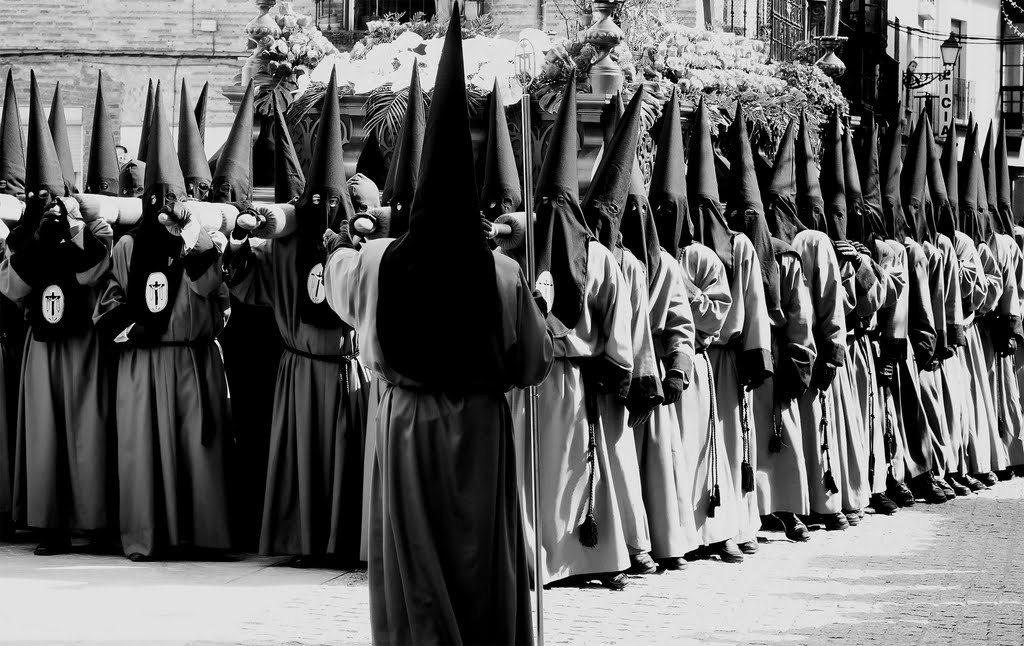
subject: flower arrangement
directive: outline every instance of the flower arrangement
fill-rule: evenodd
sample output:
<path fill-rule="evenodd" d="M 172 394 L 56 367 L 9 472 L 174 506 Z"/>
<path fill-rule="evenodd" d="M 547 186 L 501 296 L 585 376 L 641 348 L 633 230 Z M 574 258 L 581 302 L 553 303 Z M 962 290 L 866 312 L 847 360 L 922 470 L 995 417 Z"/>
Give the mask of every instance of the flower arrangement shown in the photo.
<path fill-rule="evenodd" d="M 280 2 L 274 18 L 280 30 L 280 36 L 264 35 L 257 44 L 261 47 L 260 59 L 263 64 L 253 80 L 257 89 L 255 101 L 257 112 L 264 116 L 272 116 L 275 100 L 285 107 L 291 104 L 296 93 L 301 93 L 309 83 L 309 74 L 326 56 L 337 55 L 338 51 L 316 26 L 313 17 L 295 12 L 292 2 Z"/>

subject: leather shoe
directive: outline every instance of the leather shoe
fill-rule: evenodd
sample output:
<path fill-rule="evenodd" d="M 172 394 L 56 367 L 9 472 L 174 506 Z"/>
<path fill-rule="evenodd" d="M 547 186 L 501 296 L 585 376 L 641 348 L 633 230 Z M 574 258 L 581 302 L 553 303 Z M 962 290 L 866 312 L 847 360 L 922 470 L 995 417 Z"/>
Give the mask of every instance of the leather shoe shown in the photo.
<path fill-rule="evenodd" d="M 71 550 L 71 544 L 69 539 L 65 538 L 51 539 L 39 544 L 34 551 L 34 555 L 39 556 L 55 556 L 69 553 Z"/>
<path fill-rule="evenodd" d="M 972 474 L 972 477 L 984 484 L 988 487 L 992 487 L 999 481 L 997 475 L 991 472 L 979 473 Z"/>
<path fill-rule="evenodd" d="M 717 555 L 725 563 L 741 563 L 744 559 L 744 554 L 739 548 L 734 540 L 730 539 L 709 546 L 710 550 L 713 555 Z"/>
<path fill-rule="evenodd" d="M 619 591 L 625 588 L 629 583 L 629 578 L 622 572 L 600 575 L 598 578 L 603 586 L 615 591 Z"/>
<path fill-rule="evenodd" d="M 858 511 L 854 510 L 855 511 L 842 511 L 843 515 L 845 515 L 850 526 L 855 526 L 859 525 L 861 519 Z"/>
<path fill-rule="evenodd" d="M 897 503 L 892 500 L 882 492 L 877 494 L 872 494 L 870 498 L 869 505 L 875 512 L 879 514 L 890 515 L 894 514 L 898 509 Z"/>
<path fill-rule="evenodd" d="M 952 489 L 957 496 L 967 496 L 971 494 L 971 489 L 958 481 L 952 474 L 948 474 L 945 479 L 946 484 Z"/>
<path fill-rule="evenodd" d="M 914 495 L 904 482 L 893 482 L 890 485 L 885 495 L 893 502 L 902 507 L 907 507 L 912 506 L 916 503 Z"/>
<path fill-rule="evenodd" d="M 1007 481 L 1011 480 L 1014 476 L 1012 469 L 1008 468 L 996 472 L 999 481 Z"/>
<path fill-rule="evenodd" d="M 909 488 L 915 497 L 922 499 L 927 503 L 932 504 L 939 504 L 947 502 L 947 497 L 944 491 L 930 473 L 926 473 L 912 479 L 909 483 Z"/>
<path fill-rule="evenodd" d="M 969 488 L 973 492 L 987 490 L 988 488 L 985 484 L 968 474 L 957 476 L 958 481 Z"/>
<path fill-rule="evenodd" d="M 849 521 L 846 515 L 842 513 L 837 513 L 833 514 L 812 514 L 812 522 L 823 525 L 827 531 L 840 531 L 848 529 L 850 525 Z"/>
<path fill-rule="evenodd" d="M 627 573 L 633 575 L 647 575 L 657 573 L 657 566 L 651 556 L 646 552 L 641 552 L 640 554 L 630 555 L 630 561 L 631 565 Z"/>
<path fill-rule="evenodd" d="M 679 571 L 687 568 L 687 563 L 685 558 L 678 557 L 678 558 L 661 559 L 660 563 L 665 570 Z"/>
<path fill-rule="evenodd" d="M 943 493 L 948 501 L 955 499 L 957 495 L 954 489 L 950 486 L 948 482 L 943 479 L 933 475 L 932 479 L 934 483 Z"/>
<path fill-rule="evenodd" d="M 758 553 L 758 544 L 756 539 L 754 539 L 749 541 L 738 543 L 737 546 L 740 550 L 742 552 L 747 555 L 752 555 Z"/>
<path fill-rule="evenodd" d="M 788 539 L 797 542 L 806 542 L 810 540 L 810 532 L 804 523 L 793 513 L 777 513 L 776 516 L 785 528 L 785 534 Z"/>

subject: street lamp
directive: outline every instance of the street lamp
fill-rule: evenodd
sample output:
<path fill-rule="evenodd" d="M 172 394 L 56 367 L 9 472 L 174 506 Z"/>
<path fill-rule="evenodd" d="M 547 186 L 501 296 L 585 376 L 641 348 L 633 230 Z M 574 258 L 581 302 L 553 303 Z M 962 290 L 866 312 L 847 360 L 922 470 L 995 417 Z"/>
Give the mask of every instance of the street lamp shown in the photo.
<path fill-rule="evenodd" d="M 961 49 L 961 45 L 955 34 L 951 32 L 949 36 L 940 46 L 940 54 L 944 69 L 940 72 L 928 72 L 920 73 L 916 72 L 918 65 L 917 61 L 911 61 L 903 76 L 903 85 L 909 89 L 915 89 L 923 87 L 937 80 L 947 80 L 951 77 L 952 71 Z"/>

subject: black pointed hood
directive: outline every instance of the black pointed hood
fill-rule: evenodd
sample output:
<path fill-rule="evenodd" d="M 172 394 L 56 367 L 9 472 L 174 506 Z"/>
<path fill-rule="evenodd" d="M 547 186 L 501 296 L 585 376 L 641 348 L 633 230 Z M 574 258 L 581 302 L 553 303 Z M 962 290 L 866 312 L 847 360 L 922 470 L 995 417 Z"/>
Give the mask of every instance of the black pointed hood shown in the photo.
<path fill-rule="evenodd" d="M 866 117 L 866 129 L 863 142 L 863 156 L 865 163 L 857 165 L 853 140 L 852 129 L 848 128 L 844 138 L 844 148 L 848 181 L 846 185 L 851 186 L 851 178 L 850 169 L 860 166 L 859 183 L 861 190 L 860 208 L 848 211 L 848 233 L 850 238 L 872 247 L 871 241 L 875 239 L 885 239 L 887 235 L 885 230 L 883 213 L 882 180 L 879 153 L 879 129 L 874 115 L 869 113 Z"/>
<path fill-rule="evenodd" d="M 768 312 L 774 316 L 781 312 L 779 267 L 775 250 L 765 216 L 765 212 L 757 179 L 753 156 L 742 106 L 737 101 L 737 108 L 729 134 L 731 140 L 729 164 L 730 170 L 727 187 L 729 198 L 726 206 L 727 222 L 733 230 L 744 233 L 752 242 L 760 266 Z"/>
<path fill-rule="evenodd" d="M 1007 217 L 1007 212 L 999 206 L 999 177 L 1001 173 L 998 162 L 995 124 L 991 120 L 982 153 L 981 160 L 985 181 L 985 187 L 990 215 L 990 226 L 995 233 L 1012 236 L 1013 231 L 1012 217 Z"/>
<path fill-rule="evenodd" d="M 20 117 L 13 78 L 13 70 L 9 70 L 6 83 L 2 121 L 0 125 L 0 194 L 19 196 L 25 193 L 26 167 L 25 151 Z"/>
<path fill-rule="evenodd" d="M 184 79 L 181 85 L 179 104 L 178 159 L 186 185 L 186 194 L 191 197 L 202 200 L 206 198 L 209 193 L 212 183 L 212 178 L 202 138 L 195 117 Z"/>
<path fill-rule="evenodd" d="M 75 172 L 60 83 L 58 81 L 52 99 L 48 123 L 61 166 L 65 184 L 69 193 L 79 193 L 75 179 Z"/>
<path fill-rule="evenodd" d="M 833 241 L 847 240 L 847 198 L 845 180 L 846 176 L 842 140 L 842 125 L 838 112 L 834 112 L 830 118 L 828 126 L 822 134 L 822 156 L 820 176 L 820 185 L 824 201 L 824 217 L 825 231 Z"/>
<path fill-rule="evenodd" d="M 407 106 L 398 142 L 393 153 L 383 191 L 383 203 L 391 208 L 392 217 L 390 235 L 397 238 L 408 230 L 410 214 L 421 168 L 421 160 L 425 134 L 426 114 L 419 76 L 418 65 L 414 65 L 408 90 Z"/>
<path fill-rule="evenodd" d="M 287 122 L 279 105 L 275 103 L 275 203 L 289 203 L 300 197 L 304 189 L 305 180 L 300 161 L 295 150 Z"/>
<path fill-rule="evenodd" d="M 86 193 L 93 193 L 114 196 L 120 196 L 119 183 L 120 168 L 118 162 L 115 142 L 104 98 L 102 86 L 102 72 L 98 77 L 86 183 L 85 189 Z"/>
<path fill-rule="evenodd" d="M 959 168 L 958 207 L 958 228 L 977 243 L 988 241 L 990 231 L 987 198 L 984 193 L 984 179 L 978 149 L 978 130 L 972 113 L 969 120 L 965 137 L 961 163 Z"/>
<path fill-rule="evenodd" d="M 907 222 L 911 225 L 914 239 L 919 242 L 934 241 L 932 232 L 935 228 L 929 225 L 929 211 L 930 195 L 928 195 L 927 168 L 928 149 L 925 139 L 927 114 L 922 114 L 915 128 L 907 149 L 904 166 L 901 176 L 901 198 Z"/>
<path fill-rule="evenodd" d="M 715 251 L 725 266 L 731 279 L 733 266 L 732 232 L 726 223 L 720 199 L 709 120 L 706 106 L 702 98 L 696 113 L 690 140 L 687 176 L 687 192 L 694 225 L 694 239 Z"/>
<path fill-rule="evenodd" d="M 615 132 L 605 150 L 583 202 L 582 209 L 586 223 L 599 242 L 613 251 L 620 245 L 620 229 L 635 162 L 644 89 L 640 87 L 619 122 Z"/>
<path fill-rule="evenodd" d="M 796 137 L 797 121 L 793 118 L 787 126 L 776 153 L 771 181 L 765 193 L 765 216 L 772 235 L 787 243 L 792 243 L 797 234 L 807 229 L 801 221 L 798 215 L 797 197 L 798 193 L 796 161 Z"/>
<path fill-rule="evenodd" d="M 409 219 L 409 232 L 389 244 L 381 259 L 378 284 L 377 331 L 384 359 L 396 372 L 429 388 L 449 392 L 504 393 L 510 386 L 504 375 L 501 313 L 494 258 L 483 232 L 472 144 L 462 48 L 461 11 L 455 2 L 438 66 L 431 107 L 426 126 L 421 169 Z"/>
<path fill-rule="evenodd" d="M 388 170 L 387 164 L 381 151 L 378 138 L 375 132 L 371 132 L 366 135 L 357 163 L 356 173 L 364 175 L 378 186 L 383 186 L 386 181 Z"/>
<path fill-rule="evenodd" d="M 211 183 L 210 201 L 218 203 L 230 203 L 251 200 L 252 194 L 252 160 L 253 138 L 254 96 L 253 83 L 250 81 L 242 100 L 226 141 L 221 149 Z"/>
<path fill-rule="evenodd" d="M 148 84 L 147 96 L 142 124 L 138 154 L 137 159 L 145 163 L 148 158 L 148 153 L 150 142 L 151 123 L 154 107 L 154 99 L 155 91 L 153 81 L 151 78 Z"/>
<path fill-rule="evenodd" d="M 205 143 L 205 133 L 207 113 L 207 107 L 209 87 L 209 82 L 205 82 L 201 91 L 197 102 L 195 106 L 193 114 L 201 140 Z"/>
<path fill-rule="evenodd" d="M 887 237 L 902 243 L 907 236 L 913 236 L 913 231 L 906 217 L 903 206 L 902 197 L 902 172 L 903 168 L 902 149 L 902 138 L 903 126 L 902 121 L 898 121 L 888 128 L 884 153 L 884 165 L 881 170 L 882 176 L 882 196 L 883 220 Z M 897 114 L 902 114 L 902 108 L 898 108 Z"/>
<path fill-rule="evenodd" d="M 67 192 L 63 173 L 55 144 L 44 113 L 34 72 L 31 74 L 29 123 L 26 156 L 26 198 L 33 199 L 40 195 L 41 191 L 45 190 L 47 198 L 42 201 L 50 201 L 55 197 L 65 196 Z"/>
<path fill-rule="evenodd" d="M 1009 171 L 1007 145 L 1005 131 L 1005 120 L 1001 120 L 996 141 L 996 175 L 996 204 L 1001 226 L 1008 227 L 1009 235 L 1013 236 L 1013 228 L 1016 221 L 1014 217 L 1012 202 L 1012 188 Z"/>
<path fill-rule="evenodd" d="M 665 107 L 662 119 L 648 196 L 662 247 L 677 259 L 682 249 L 693 241 L 693 224 L 690 216 L 686 188 L 686 164 L 683 144 L 678 89 L 673 87 L 672 93 Z"/>
<path fill-rule="evenodd" d="M 801 112 L 799 120 L 799 127 L 795 147 L 795 157 L 797 188 L 797 202 L 798 216 L 805 227 L 828 233 L 828 229 L 824 216 L 825 204 L 819 180 L 819 172 L 815 159 L 811 138 L 810 131 L 805 112 Z"/>
<path fill-rule="evenodd" d="M 623 246 L 631 251 L 645 266 L 649 288 L 654 282 L 660 269 L 661 259 L 661 246 L 639 163 L 635 161 L 633 168 L 620 230 Z"/>
<path fill-rule="evenodd" d="M 489 126 L 485 154 L 483 180 L 480 199 L 486 216 L 493 221 L 497 216 L 519 210 L 522 204 L 522 190 L 505 113 L 505 108 L 502 102 L 497 79 L 490 97 L 488 109 Z"/>
<path fill-rule="evenodd" d="M 934 177 L 936 183 L 940 185 L 942 189 L 941 193 L 933 191 L 933 204 L 935 205 L 936 223 L 939 232 L 953 240 L 958 228 L 959 186 L 957 139 L 955 127 L 950 126 L 941 151 L 931 138 L 931 155 L 929 161 L 929 178 Z M 945 204 L 938 198 L 945 198 Z"/>

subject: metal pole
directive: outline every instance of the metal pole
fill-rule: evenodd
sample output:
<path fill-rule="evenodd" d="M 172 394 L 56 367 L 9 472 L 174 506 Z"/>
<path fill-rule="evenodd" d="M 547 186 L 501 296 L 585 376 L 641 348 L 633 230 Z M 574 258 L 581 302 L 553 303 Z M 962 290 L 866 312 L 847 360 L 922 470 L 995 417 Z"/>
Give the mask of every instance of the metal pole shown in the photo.
<path fill-rule="evenodd" d="M 531 122 L 531 100 L 528 88 L 532 80 L 535 52 L 529 41 L 521 41 L 517 46 L 517 61 L 519 65 L 519 80 L 524 89 L 520 104 L 522 160 L 523 164 L 523 200 L 526 217 L 525 227 L 526 277 L 531 290 L 536 289 L 535 238 L 533 214 L 532 145 Z M 531 444 L 531 466 L 529 473 L 532 492 L 531 502 L 534 528 L 534 576 L 536 615 L 536 644 L 544 646 L 544 624 L 542 551 L 541 510 L 539 495 L 539 474 L 538 419 L 537 413 L 538 391 L 536 386 L 528 386 L 526 393 L 525 410 L 526 434 Z"/>

